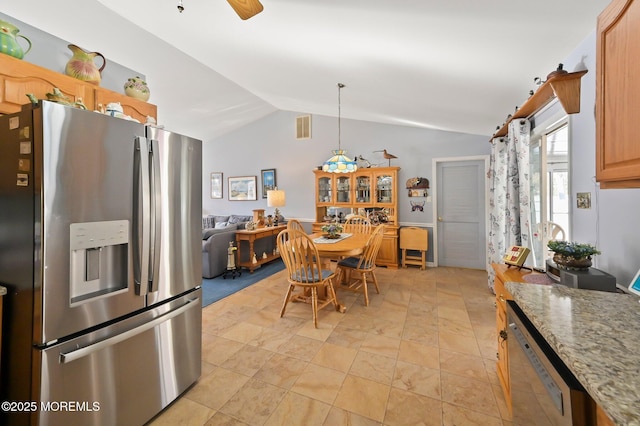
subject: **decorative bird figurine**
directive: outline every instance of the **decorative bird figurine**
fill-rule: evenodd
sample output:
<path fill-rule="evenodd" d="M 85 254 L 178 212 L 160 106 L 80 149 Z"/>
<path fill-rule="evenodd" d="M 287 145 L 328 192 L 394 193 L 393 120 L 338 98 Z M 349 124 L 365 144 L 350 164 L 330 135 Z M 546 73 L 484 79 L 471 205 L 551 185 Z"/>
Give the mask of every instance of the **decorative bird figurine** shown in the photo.
<path fill-rule="evenodd" d="M 386 149 L 382 149 L 384 150 L 373 151 L 376 152 L 383 152 L 383 156 L 384 158 L 389 160 L 389 167 L 391 159 L 395 159 L 398 157 L 394 155 L 387 152 Z"/>

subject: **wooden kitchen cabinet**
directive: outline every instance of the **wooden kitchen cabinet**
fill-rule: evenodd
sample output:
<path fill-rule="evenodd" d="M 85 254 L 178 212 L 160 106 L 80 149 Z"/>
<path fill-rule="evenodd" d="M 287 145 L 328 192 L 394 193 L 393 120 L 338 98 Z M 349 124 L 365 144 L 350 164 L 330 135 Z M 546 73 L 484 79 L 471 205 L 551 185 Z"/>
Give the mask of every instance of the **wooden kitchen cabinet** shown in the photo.
<path fill-rule="evenodd" d="M 375 168 L 360 169 L 353 173 L 343 174 L 329 173 L 319 170 L 315 170 L 316 213 L 315 222 L 312 227 L 313 232 L 320 232 L 320 228 L 325 222 L 324 218 L 335 208 L 340 209 L 346 209 L 356 215 L 362 208 L 367 212 L 374 210 L 383 211 L 387 218 L 383 239 L 376 262 L 377 265 L 398 268 L 398 231 L 399 227 L 397 221 L 397 177 L 400 167 L 379 167 Z"/>
<path fill-rule="evenodd" d="M 638 141 L 636 123 L 640 109 L 640 0 L 613 0 L 598 17 L 597 28 L 596 62 L 597 66 L 596 83 L 596 176 L 601 188 L 640 188 L 640 145 Z"/>
<path fill-rule="evenodd" d="M 143 123 L 147 121 L 147 115 L 157 120 L 157 106 L 68 76 L 4 54 L 0 54 L 0 113 L 5 114 L 15 113 L 21 110 L 22 106 L 29 103 L 26 93 L 32 93 L 39 99 L 47 99 L 46 94 L 57 88 L 73 102 L 81 101 L 90 110 L 102 110 L 109 102 L 120 102 L 123 107 L 124 113 Z"/>

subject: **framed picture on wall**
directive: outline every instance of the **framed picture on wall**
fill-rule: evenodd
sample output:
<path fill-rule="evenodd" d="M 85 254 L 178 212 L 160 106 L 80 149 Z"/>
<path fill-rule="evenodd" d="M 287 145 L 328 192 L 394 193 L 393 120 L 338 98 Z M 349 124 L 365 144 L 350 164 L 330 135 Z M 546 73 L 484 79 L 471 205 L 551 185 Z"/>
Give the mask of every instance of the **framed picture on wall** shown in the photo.
<path fill-rule="evenodd" d="M 256 190 L 257 186 L 257 176 L 244 176 L 240 177 L 228 177 L 228 199 L 231 201 L 253 201 L 257 200 L 257 194 Z"/>
<path fill-rule="evenodd" d="M 223 199 L 223 173 L 219 172 L 213 172 L 210 174 L 211 194 L 211 199 Z"/>
<path fill-rule="evenodd" d="M 276 173 L 275 169 L 266 169 L 261 171 L 262 179 L 262 198 L 267 198 L 267 191 L 272 190 L 277 186 L 276 179 Z"/>

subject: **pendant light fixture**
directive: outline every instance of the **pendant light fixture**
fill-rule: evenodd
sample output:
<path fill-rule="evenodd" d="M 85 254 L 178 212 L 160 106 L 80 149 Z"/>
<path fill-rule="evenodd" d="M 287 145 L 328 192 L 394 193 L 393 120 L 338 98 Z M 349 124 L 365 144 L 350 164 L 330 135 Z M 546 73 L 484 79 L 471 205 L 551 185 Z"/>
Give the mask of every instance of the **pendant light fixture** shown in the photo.
<path fill-rule="evenodd" d="M 326 172 L 337 173 L 351 173 L 357 171 L 357 163 L 346 156 L 346 150 L 341 150 L 341 89 L 345 87 L 345 85 L 341 83 L 337 83 L 338 91 L 338 150 L 333 150 L 334 155 L 323 164 L 322 170 Z"/>

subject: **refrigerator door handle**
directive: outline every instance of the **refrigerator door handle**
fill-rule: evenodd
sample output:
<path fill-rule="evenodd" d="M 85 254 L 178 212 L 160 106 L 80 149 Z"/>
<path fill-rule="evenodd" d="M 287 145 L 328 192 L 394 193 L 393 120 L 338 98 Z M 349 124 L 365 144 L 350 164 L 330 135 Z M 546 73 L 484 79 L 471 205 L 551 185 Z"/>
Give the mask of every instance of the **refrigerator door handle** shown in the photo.
<path fill-rule="evenodd" d="M 133 202 L 134 210 L 133 214 L 134 222 L 133 226 L 134 232 L 134 277 L 136 288 L 136 294 L 141 295 L 146 295 L 149 290 L 150 252 L 150 237 L 151 225 L 150 221 L 151 211 L 149 164 L 149 149 L 146 138 L 142 137 L 136 137 L 135 141 L 134 178 L 134 198 Z"/>
<path fill-rule="evenodd" d="M 149 292 L 154 292 L 158 290 L 158 285 L 160 258 L 161 228 L 161 196 L 160 161 L 158 141 L 154 139 L 149 139 L 150 155 L 150 194 L 152 202 L 151 204 L 150 227 L 151 230 L 149 255 L 150 260 L 149 271 Z"/>
<path fill-rule="evenodd" d="M 190 299 L 183 305 L 173 310 L 137 327 L 97 342 L 93 344 L 65 353 L 60 353 L 60 361 L 62 364 L 69 363 L 89 355 L 110 346 L 117 344 L 140 334 L 153 328 L 158 325 L 182 314 L 188 310 L 201 307 L 200 298 L 196 297 L 195 299 Z"/>

